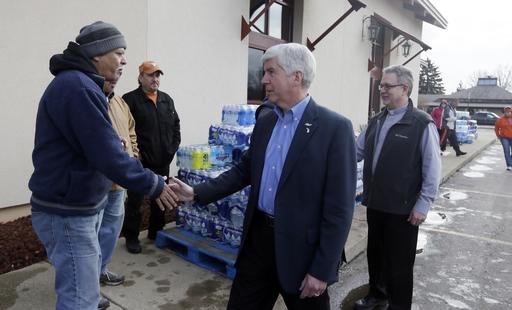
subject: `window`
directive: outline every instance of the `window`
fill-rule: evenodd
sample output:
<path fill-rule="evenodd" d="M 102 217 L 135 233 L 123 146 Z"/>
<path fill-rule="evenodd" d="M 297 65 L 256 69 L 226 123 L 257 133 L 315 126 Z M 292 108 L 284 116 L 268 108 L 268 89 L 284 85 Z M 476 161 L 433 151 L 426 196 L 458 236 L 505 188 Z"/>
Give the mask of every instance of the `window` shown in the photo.
<path fill-rule="evenodd" d="M 251 30 L 256 32 L 289 42 L 292 40 L 293 18 L 293 7 L 294 9 L 293 1 L 288 0 L 286 1 L 278 1 L 274 2 L 266 13 L 258 19 L 254 26 L 251 27 Z M 259 13 L 263 11 L 269 0 L 251 0 L 250 13 L 250 19 L 253 20 Z"/>
<path fill-rule="evenodd" d="M 274 45 L 292 41 L 293 29 L 294 0 L 278 1 L 271 5 L 268 11 L 261 16 L 251 28 L 252 32 L 249 35 L 248 75 L 247 98 L 249 104 L 260 104 L 265 96 L 264 88 L 261 81 L 263 71 L 261 63 L 261 57 L 266 49 Z M 251 0 L 250 9 L 250 19 L 252 20 L 264 9 L 269 0 Z"/>

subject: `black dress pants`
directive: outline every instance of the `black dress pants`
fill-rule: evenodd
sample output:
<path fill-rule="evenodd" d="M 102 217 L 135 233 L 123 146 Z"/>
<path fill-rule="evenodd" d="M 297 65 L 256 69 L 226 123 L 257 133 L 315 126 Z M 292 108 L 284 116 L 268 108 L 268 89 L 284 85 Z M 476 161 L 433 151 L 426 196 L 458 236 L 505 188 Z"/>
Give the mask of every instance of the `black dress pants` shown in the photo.
<path fill-rule="evenodd" d="M 123 234 L 127 240 L 138 240 L 139 232 L 140 232 L 141 216 L 140 208 L 144 200 L 144 195 L 128 190 L 127 193 L 127 199 L 125 205 L 125 216 L 123 226 Z M 150 215 L 148 227 L 148 238 L 154 240 L 158 231 L 163 229 L 165 222 L 165 211 L 160 210 L 155 200 L 150 200 Z M 158 168 L 148 168 L 155 173 L 162 176 L 168 177 L 169 173 L 169 166 Z"/>
<path fill-rule="evenodd" d="M 227 309 L 232 310 L 272 310 L 279 294 L 281 294 L 288 309 L 309 309 L 313 310 L 330 309 L 329 295 L 327 290 L 321 295 L 317 297 L 300 299 L 300 293 L 295 294 L 291 294 L 284 292 L 279 283 L 275 258 L 275 252 L 274 231 L 272 220 L 267 217 L 260 211 L 256 210 L 252 220 L 252 224 L 243 248 L 240 251 L 236 275 L 232 285 Z"/>
<path fill-rule="evenodd" d="M 368 242 L 367 255 L 369 272 L 370 292 L 371 296 L 382 299 L 388 299 L 389 305 L 389 309 L 411 309 L 413 290 L 413 269 L 415 260 L 418 231 L 418 226 L 411 225 L 407 220 L 408 215 L 399 215 L 378 211 L 367 207 L 368 237 Z"/>

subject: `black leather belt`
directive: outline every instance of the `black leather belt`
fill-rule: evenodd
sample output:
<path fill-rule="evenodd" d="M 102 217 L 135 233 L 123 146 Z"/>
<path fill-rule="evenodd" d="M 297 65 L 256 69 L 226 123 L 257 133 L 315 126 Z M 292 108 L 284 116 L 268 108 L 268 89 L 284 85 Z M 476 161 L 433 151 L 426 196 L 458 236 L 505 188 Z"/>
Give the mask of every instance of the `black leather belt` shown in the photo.
<path fill-rule="evenodd" d="M 273 216 L 266 213 L 258 209 L 255 212 L 255 217 L 262 223 L 266 226 L 269 227 L 274 228 L 275 226 L 275 219 Z"/>

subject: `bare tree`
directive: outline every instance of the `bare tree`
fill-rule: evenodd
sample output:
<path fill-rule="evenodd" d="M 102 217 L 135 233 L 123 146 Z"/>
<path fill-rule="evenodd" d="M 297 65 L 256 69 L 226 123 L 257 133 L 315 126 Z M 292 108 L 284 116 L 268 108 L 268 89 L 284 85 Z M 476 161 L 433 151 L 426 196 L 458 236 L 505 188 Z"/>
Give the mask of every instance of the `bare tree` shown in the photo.
<path fill-rule="evenodd" d="M 480 70 L 475 71 L 468 77 L 467 81 L 466 85 L 467 84 L 469 88 L 472 87 L 477 86 L 479 77 L 480 78 L 485 77 L 492 75 L 488 72 L 490 71 L 480 69 Z"/>
<path fill-rule="evenodd" d="M 512 90 L 512 67 L 510 66 L 499 66 L 496 71 L 496 75 L 495 75 L 498 79 L 497 81 L 499 86 L 507 90 Z"/>
<path fill-rule="evenodd" d="M 512 91 L 512 66 L 506 65 L 499 65 L 494 71 L 482 70 L 478 70 L 473 73 L 468 77 L 467 84 L 470 87 L 476 86 L 479 78 L 488 77 L 497 77 L 497 85 L 509 91 Z"/>
<path fill-rule="evenodd" d="M 466 88 L 462 81 L 459 81 L 458 85 L 456 90 L 457 92 L 465 89 Z"/>

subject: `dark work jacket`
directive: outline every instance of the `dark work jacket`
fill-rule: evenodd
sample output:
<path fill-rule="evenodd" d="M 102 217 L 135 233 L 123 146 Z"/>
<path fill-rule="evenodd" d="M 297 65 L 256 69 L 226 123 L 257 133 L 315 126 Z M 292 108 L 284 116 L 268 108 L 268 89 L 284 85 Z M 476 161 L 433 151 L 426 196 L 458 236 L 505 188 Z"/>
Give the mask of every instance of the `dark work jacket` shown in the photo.
<path fill-rule="evenodd" d="M 173 100 L 168 94 L 158 91 L 156 105 L 149 99 L 140 86 L 136 89 L 122 96 L 129 107 L 135 121 L 135 128 L 139 150 L 139 157 L 144 166 L 149 168 L 158 170 L 163 167 L 169 166 L 181 142 L 180 125 L 180 120 L 176 111 Z"/>
<path fill-rule="evenodd" d="M 298 294 L 301 282 L 307 273 L 330 284 L 338 280 L 338 269 L 341 263 L 342 251 L 350 229 L 354 207 L 356 175 L 355 144 L 351 121 L 317 104 L 311 98 L 297 127 L 285 160 L 275 198 L 274 212 L 275 216 L 275 258 L 279 282 L 287 293 Z M 244 227 L 240 249 L 244 248 L 246 238 L 254 219 L 253 215 L 257 208 L 262 174 L 267 146 L 277 120 L 277 113 L 268 113 L 259 117 L 253 131 L 250 147 L 243 157 L 241 162 L 228 171 L 216 178 L 195 186 L 196 200 L 201 204 L 206 204 L 231 194 L 251 184 L 251 190 L 244 220 Z"/>
<path fill-rule="evenodd" d="M 386 109 L 370 120 L 365 137 L 365 149 L 363 175 L 363 187 L 364 185 L 362 204 L 369 208 L 394 214 L 405 215 L 410 213 L 420 194 L 422 183 L 422 171 L 421 142 L 423 134 L 428 124 L 433 121 L 430 115 L 414 107 L 410 98 L 409 103 L 403 118 L 390 128 L 385 138 L 374 173 L 372 173 L 372 167 L 375 143 L 375 139 L 388 113 Z"/>

